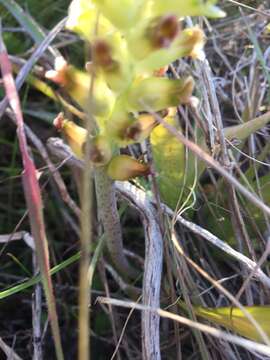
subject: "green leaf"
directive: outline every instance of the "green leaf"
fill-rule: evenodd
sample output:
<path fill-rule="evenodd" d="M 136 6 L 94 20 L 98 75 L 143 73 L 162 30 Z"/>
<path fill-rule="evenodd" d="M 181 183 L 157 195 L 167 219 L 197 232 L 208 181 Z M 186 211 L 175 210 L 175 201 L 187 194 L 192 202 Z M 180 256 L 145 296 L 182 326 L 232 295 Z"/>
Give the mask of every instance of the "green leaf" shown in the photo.
<path fill-rule="evenodd" d="M 179 140 L 172 136 L 170 132 L 161 125 L 158 125 L 151 133 L 150 139 L 157 178 L 158 185 L 162 200 L 173 209 L 175 208 L 179 199 L 182 189 L 184 181 L 185 163 L 185 148 L 183 144 L 179 142 Z M 167 117 L 166 120 L 169 124 L 174 126 L 179 129 L 175 120 L 173 117 Z"/>
<path fill-rule="evenodd" d="M 254 326 L 240 309 L 235 307 L 206 308 L 202 307 L 194 307 L 196 314 L 216 324 L 221 325 L 232 331 L 237 333 L 240 335 L 255 341 L 262 342 L 262 338 Z M 270 337 L 270 306 L 244 306 L 245 310 L 253 317 L 264 332 Z"/>
<path fill-rule="evenodd" d="M 244 140 L 252 134 L 253 134 L 257 131 L 263 127 L 269 122 L 270 122 L 270 112 L 268 112 L 258 117 L 239 125 L 228 127 L 224 129 L 224 136 L 229 140 L 235 139 Z"/>

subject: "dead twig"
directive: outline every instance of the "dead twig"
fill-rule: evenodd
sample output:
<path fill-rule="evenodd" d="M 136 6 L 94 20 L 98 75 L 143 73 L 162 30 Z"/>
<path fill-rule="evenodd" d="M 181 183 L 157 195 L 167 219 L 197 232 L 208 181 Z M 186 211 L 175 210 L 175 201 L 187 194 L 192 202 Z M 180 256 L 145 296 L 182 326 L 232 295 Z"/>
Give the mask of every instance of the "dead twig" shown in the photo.
<path fill-rule="evenodd" d="M 19 356 L 18 356 L 14 350 L 5 343 L 1 337 L 0 338 L 0 347 L 5 354 L 7 358 L 7 359 L 18 360 L 24 360 Z"/>
<path fill-rule="evenodd" d="M 143 292 L 142 302 L 150 307 L 159 307 L 160 301 L 160 292 L 163 256 L 163 243 L 159 225 L 157 219 L 156 211 L 144 192 L 138 189 L 127 182 L 116 182 L 116 187 L 119 193 L 128 201 L 130 205 L 137 209 L 143 219 L 145 234 L 145 262 L 144 269 Z M 160 359 L 159 330 L 159 318 L 158 314 L 154 313 L 145 312 L 142 318 L 142 337 L 143 359 L 148 360 L 156 360 Z"/>
<path fill-rule="evenodd" d="M 133 302 L 125 301 L 115 299 L 100 297 L 96 300 L 103 304 L 110 304 L 115 306 L 119 306 L 139 310 L 146 312 L 152 312 L 164 318 L 170 319 L 208 334 L 219 339 L 233 343 L 251 351 L 256 351 L 262 354 L 270 356 L 270 347 L 266 345 L 262 344 L 234 335 L 230 334 L 218 329 L 209 326 L 198 322 L 195 322 L 191 320 L 176 314 L 163 310 L 159 308 L 155 308 L 147 306 Z"/>

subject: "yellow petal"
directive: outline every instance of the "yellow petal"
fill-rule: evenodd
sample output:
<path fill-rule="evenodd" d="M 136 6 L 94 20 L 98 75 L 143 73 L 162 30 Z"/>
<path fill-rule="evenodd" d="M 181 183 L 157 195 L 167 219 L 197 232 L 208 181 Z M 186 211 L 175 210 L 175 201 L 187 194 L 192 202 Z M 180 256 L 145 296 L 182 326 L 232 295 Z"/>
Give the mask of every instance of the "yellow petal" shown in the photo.
<path fill-rule="evenodd" d="M 70 121 L 64 118 L 63 113 L 60 113 L 56 118 L 54 121 L 54 125 L 58 130 L 62 131 L 66 138 L 68 143 L 75 155 L 79 158 L 83 158 L 83 150 L 87 135 L 87 130 L 82 127 L 79 126 L 72 121 Z"/>
<path fill-rule="evenodd" d="M 122 181 L 129 180 L 138 176 L 144 176 L 149 175 L 150 171 L 150 167 L 146 164 L 144 164 L 133 158 L 127 155 L 118 155 L 113 158 L 110 162 L 108 166 L 107 171 L 108 175 L 114 180 L 118 180 Z"/>

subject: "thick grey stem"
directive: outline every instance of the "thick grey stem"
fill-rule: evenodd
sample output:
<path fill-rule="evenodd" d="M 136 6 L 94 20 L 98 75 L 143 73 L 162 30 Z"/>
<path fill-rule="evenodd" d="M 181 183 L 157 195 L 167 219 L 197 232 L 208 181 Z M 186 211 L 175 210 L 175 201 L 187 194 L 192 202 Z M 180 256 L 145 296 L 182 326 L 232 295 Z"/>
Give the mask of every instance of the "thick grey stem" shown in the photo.
<path fill-rule="evenodd" d="M 163 253 L 163 244 L 162 235 L 160 231 L 157 214 L 155 209 L 143 191 L 128 183 L 124 183 L 116 182 L 117 191 L 128 200 L 130 204 L 138 210 L 142 217 L 145 231 L 145 259 L 143 285 L 143 304 L 150 308 L 160 308 L 160 292 L 162 271 Z M 144 311 L 142 314 L 142 360 L 161 360 L 159 329 L 160 319 L 159 315 L 155 312 Z"/>
<path fill-rule="evenodd" d="M 106 237 L 107 247 L 112 260 L 116 268 L 120 271 L 123 276 L 127 277 L 134 278 L 138 275 L 137 271 L 130 266 L 124 254 L 121 226 L 117 207 L 115 190 L 114 183 L 108 176 L 105 171 L 105 168 L 101 167 L 96 169 L 95 174 L 95 183 L 98 207 L 98 211 L 99 217 L 102 222 L 104 228 L 104 232 Z"/>

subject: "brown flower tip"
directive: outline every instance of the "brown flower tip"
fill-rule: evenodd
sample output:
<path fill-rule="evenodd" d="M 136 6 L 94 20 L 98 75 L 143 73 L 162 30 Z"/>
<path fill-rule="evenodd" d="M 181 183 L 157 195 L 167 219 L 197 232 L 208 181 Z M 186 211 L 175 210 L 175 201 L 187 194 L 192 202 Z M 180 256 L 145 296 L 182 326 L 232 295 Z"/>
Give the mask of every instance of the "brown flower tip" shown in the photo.
<path fill-rule="evenodd" d="M 153 74 L 154 76 L 159 77 L 163 77 L 166 73 L 168 69 L 168 66 L 165 66 L 161 68 L 154 71 Z"/>
<path fill-rule="evenodd" d="M 160 48 L 169 47 L 171 43 L 175 38 L 178 34 L 180 30 L 180 27 L 179 22 L 177 17 L 173 15 L 167 15 L 157 19 L 154 26 L 153 24 L 150 30 L 150 35 L 151 41 L 155 48 Z"/>
<path fill-rule="evenodd" d="M 109 164 L 107 170 L 108 175 L 114 180 L 118 180 L 122 181 L 129 180 L 136 177 L 141 176 L 146 176 L 150 174 L 151 173 L 150 166 L 147 164 L 139 162 L 138 160 L 131 157 L 127 155 L 118 155 L 113 158 L 112 159 Z"/>
<path fill-rule="evenodd" d="M 67 75 L 69 71 L 69 66 L 68 64 L 63 57 L 60 56 L 55 59 L 54 68 L 54 70 L 50 70 L 45 73 L 45 77 L 50 80 L 62 86 L 66 86 L 66 85 L 68 82 L 68 77 Z"/>
<path fill-rule="evenodd" d="M 112 57 L 112 49 L 110 45 L 105 40 L 99 39 L 94 42 L 92 46 L 93 60 L 94 64 L 101 67 L 102 68 L 107 71 L 113 70 L 115 68 L 116 64 Z"/>
<path fill-rule="evenodd" d="M 157 125 L 157 122 L 156 117 L 150 114 L 143 114 L 139 116 L 139 117 L 135 122 L 126 128 L 125 133 L 125 138 L 128 139 L 138 142 L 142 141 L 147 138 L 150 134 L 153 128 Z"/>
<path fill-rule="evenodd" d="M 61 111 L 54 120 L 53 123 L 54 127 L 59 131 L 61 131 L 63 128 L 65 120 L 64 115 L 63 111 L 62 113 Z"/>
<path fill-rule="evenodd" d="M 97 166 L 103 166 L 109 162 L 111 158 L 112 154 L 112 152 L 110 144 L 105 136 L 99 135 L 98 135 L 91 141 L 90 148 L 90 159 L 93 164 Z"/>
<path fill-rule="evenodd" d="M 93 72 L 93 62 L 91 61 L 89 61 L 85 63 L 85 69 L 88 73 L 92 74 Z"/>

